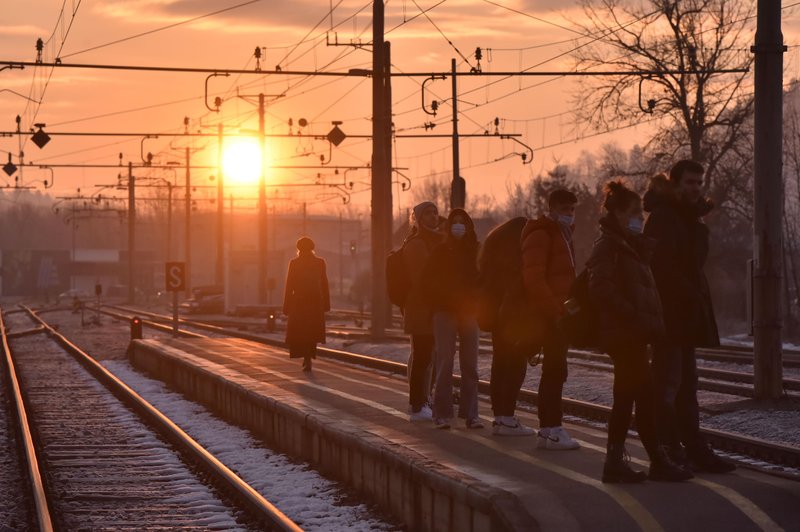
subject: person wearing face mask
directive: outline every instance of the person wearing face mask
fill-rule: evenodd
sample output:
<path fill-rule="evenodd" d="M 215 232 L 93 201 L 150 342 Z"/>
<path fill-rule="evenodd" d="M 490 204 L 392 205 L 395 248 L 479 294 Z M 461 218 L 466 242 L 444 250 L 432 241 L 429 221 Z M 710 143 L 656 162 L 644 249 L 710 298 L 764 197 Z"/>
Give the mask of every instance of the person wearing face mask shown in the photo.
<path fill-rule="evenodd" d="M 660 446 L 656 428 L 655 406 L 652 377 L 648 361 L 647 344 L 663 337 L 664 329 L 660 299 L 649 264 L 656 241 L 642 235 L 644 218 L 640 196 L 620 181 L 611 181 L 605 185 L 604 207 L 606 214 L 600 221 L 600 237 L 595 241 L 587 266 L 589 277 L 589 302 L 596 309 L 599 345 L 609 354 L 614 366 L 613 403 L 608 426 L 607 454 L 602 477 L 603 482 L 616 483 L 643 482 L 649 475 L 630 467 L 624 445 L 634 406 L 636 410 L 636 428 L 651 461 L 649 476 L 652 480 L 679 481 L 691 478 L 691 473 L 671 460 L 665 448 Z"/>
<path fill-rule="evenodd" d="M 443 240 L 439 228 L 441 222 L 438 210 L 435 204 L 425 200 L 414 207 L 412 213 L 412 231 L 405 241 L 402 250 L 403 261 L 410 285 L 403 311 L 404 331 L 411 335 L 412 352 L 409 358 L 407 371 L 409 388 L 410 421 L 431 421 L 432 411 L 429 403 L 430 379 L 434 347 L 433 322 L 433 309 L 422 286 L 423 270 L 428 262 L 431 251 Z"/>
<path fill-rule="evenodd" d="M 477 264 L 478 242 L 472 219 L 463 209 L 454 209 L 450 214 L 445 225 L 445 241 L 433 250 L 422 276 L 422 285 L 434 311 L 433 319 L 435 344 L 434 365 L 435 369 L 433 411 L 434 424 L 439 429 L 449 429 L 454 416 L 453 399 L 453 371 L 457 339 L 461 380 L 460 392 L 459 417 L 464 419 L 468 429 L 483 429 L 478 413 L 478 371 L 477 367 L 478 345 L 477 304 L 478 274 Z"/>
<path fill-rule="evenodd" d="M 530 328 L 536 330 L 524 348 L 533 356 L 541 350 L 543 354 L 542 373 L 538 393 L 538 411 L 540 428 L 536 447 L 552 450 L 572 450 L 580 448 L 580 444 L 569 435 L 562 425 L 562 398 L 563 386 L 568 374 L 567 359 L 568 341 L 557 324 L 564 311 L 563 302 L 569 298 L 570 290 L 575 279 L 575 262 L 572 236 L 577 199 L 574 193 L 560 188 L 550 193 L 548 200 L 549 214 L 526 223 L 521 235 L 522 279 L 525 294 L 533 314 Z"/>
<path fill-rule="evenodd" d="M 667 335 L 653 346 L 652 366 L 655 380 L 660 437 L 669 447 L 673 459 L 691 467 L 694 472 L 725 473 L 735 470 L 734 464 L 716 455 L 700 433 L 695 347 L 719 347 L 719 337 L 708 283 L 704 271 L 704 266 L 709 250 L 709 229 L 701 219 L 712 211 L 714 205 L 703 196 L 703 166 L 695 161 L 681 160 L 672 167 L 668 177 L 661 175 L 652 178 L 644 198 L 644 209 L 650 213 L 643 232 L 657 241 L 652 268 L 662 301 Z"/>

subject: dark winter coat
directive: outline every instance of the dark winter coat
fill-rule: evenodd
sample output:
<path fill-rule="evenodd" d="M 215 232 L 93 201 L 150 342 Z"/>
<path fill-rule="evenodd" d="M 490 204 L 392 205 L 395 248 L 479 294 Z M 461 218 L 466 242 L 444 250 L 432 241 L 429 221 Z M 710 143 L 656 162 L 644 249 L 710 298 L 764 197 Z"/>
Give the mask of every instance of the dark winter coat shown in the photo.
<path fill-rule="evenodd" d="M 563 314 L 563 303 L 568 299 L 575 276 L 574 254 L 562 231 L 559 223 L 547 217 L 543 216 L 535 220 L 529 220 L 523 229 L 521 240 L 522 258 L 522 272 L 524 288 L 530 302 L 548 322 L 554 323 Z"/>
<path fill-rule="evenodd" d="M 644 209 L 650 213 L 644 228 L 645 235 L 657 240 L 652 263 L 652 270 L 661 297 L 668 342 L 687 347 L 714 347 L 719 345 L 719 337 L 708 282 L 704 272 L 704 267 L 709 251 L 709 230 L 701 219 L 712 210 L 713 206 L 706 200 L 702 199 L 696 204 L 690 205 L 678 200 L 670 184 L 662 180 L 653 180 L 644 197 Z"/>
<path fill-rule="evenodd" d="M 633 235 L 621 228 L 615 218 L 608 215 L 600 220 L 600 235 L 594 243 L 587 265 L 589 273 L 589 298 L 596 311 L 599 341 L 602 347 L 617 345 L 620 341 L 640 343 L 649 343 L 663 337 L 664 329 L 662 308 L 658 291 L 649 263 L 656 241 L 641 235 Z"/>
<path fill-rule="evenodd" d="M 283 311 L 288 317 L 286 341 L 289 346 L 315 344 L 319 342 L 325 343 L 325 312 L 330 310 L 330 302 L 329 289 L 325 261 L 310 252 L 302 253 L 296 258 L 290 261 L 287 275 Z"/>
<path fill-rule="evenodd" d="M 433 310 L 429 300 L 426 296 L 422 287 L 422 279 L 423 271 L 434 248 L 442 242 L 442 235 L 438 232 L 424 228 L 418 229 L 407 238 L 403 246 L 403 259 L 410 284 L 409 290 L 403 311 L 404 323 L 404 332 L 414 335 L 433 335 Z"/>
<path fill-rule="evenodd" d="M 477 264 L 477 245 L 463 242 L 452 238 L 448 238 L 433 250 L 423 271 L 421 282 L 422 289 L 431 307 L 434 312 L 446 312 L 462 316 L 476 316 L 478 308 L 478 293 L 479 279 Z"/>

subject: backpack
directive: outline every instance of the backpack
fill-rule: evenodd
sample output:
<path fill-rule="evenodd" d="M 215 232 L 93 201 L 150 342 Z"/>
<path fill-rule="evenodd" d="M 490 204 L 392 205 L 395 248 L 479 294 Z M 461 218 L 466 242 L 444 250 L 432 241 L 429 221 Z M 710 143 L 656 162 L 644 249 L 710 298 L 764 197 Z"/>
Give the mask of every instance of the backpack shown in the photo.
<path fill-rule="evenodd" d="M 480 329 L 492 332 L 505 296 L 511 286 L 516 287 L 521 284 L 521 252 L 520 241 L 522 230 L 527 222 L 527 218 L 517 217 L 498 226 L 489 233 L 483 243 L 479 257 L 480 280 L 478 294 L 478 312 L 477 319 Z"/>
<path fill-rule="evenodd" d="M 565 303 L 565 314 L 559 325 L 565 333 L 571 346 L 577 348 L 592 348 L 598 346 L 598 321 L 596 309 L 589 299 L 589 268 L 585 268 L 576 278 L 570 291 L 570 297 Z"/>
<path fill-rule="evenodd" d="M 386 283 L 388 296 L 391 303 L 403 309 L 410 290 L 410 284 L 403 256 L 403 245 L 399 249 L 391 251 L 388 255 L 386 261 Z"/>

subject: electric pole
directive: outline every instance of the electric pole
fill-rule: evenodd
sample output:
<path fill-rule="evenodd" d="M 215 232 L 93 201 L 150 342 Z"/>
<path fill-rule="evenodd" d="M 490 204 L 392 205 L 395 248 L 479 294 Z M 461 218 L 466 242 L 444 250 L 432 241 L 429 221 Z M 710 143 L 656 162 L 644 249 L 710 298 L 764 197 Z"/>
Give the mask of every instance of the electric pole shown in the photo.
<path fill-rule="evenodd" d="M 382 338 L 385 334 L 386 325 L 391 312 L 386 291 L 386 281 L 385 262 L 391 243 L 392 222 L 391 169 L 391 122 L 390 61 L 390 46 L 384 40 L 384 7 L 383 0 L 374 0 L 373 5 L 373 110 L 372 133 L 373 137 L 371 209 L 372 273 L 372 306 L 371 331 L 374 338 Z"/>
<path fill-rule="evenodd" d="M 223 158 L 223 123 L 218 123 L 218 153 L 217 200 L 217 244 L 216 255 L 215 284 L 222 286 L 224 282 L 224 219 Z"/>
<path fill-rule="evenodd" d="M 456 61 L 453 57 L 451 61 L 452 95 L 452 143 L 453 165 L 453 174 L 451 186 L 451 191 L 450 208 L 465 208 L 465 181 L 460 175 L 459 135 L 458 130 L 458 97 L 457 84 Z"/>
<path fill-rule="evenodd" d="M 185 245 L 184 249 L 185 257 L 185 292 L 187 297 L 191 297 L 191 210 L 192 212 L 191 197 L 190 148 L 186 146 L 185 151 Z"/>
<path fill-rule="evenodd" d="M 266 194 L 267 152 L 265 132 L 265 94 L 259 93 L 259 100 L 258 108 L 259 120 L 259 137 L 261 148 L 261 171 L 259 179 L 258 198 L 258 295 L 260 304 L 266 304 L 268 295 L 267 292 L 268 265 L 267 248 L 267 227 Z"/>
<path fill-rule="evenodd" d="M 754 357 L 754 394 L 757 399 L 779 399 L 783 394 L 782 370 L 781 305 L 781 265 L 783 256 L 782 223 L 784 209 L 782 175 L 782 144 L 783 140 L 782 119 L 783 92 L 782 83 L 783 54 L 786 50 L 781 33 L 781 2 L 757 0 L 757 28 L 753 50 L 755 56 L 754 79 L 755 86 L 754 179 L 754 226 L 753 307 Z"/>
<path fill-rule="evenodd" d="M 135 177 L 132 171 L 132 164 L 130 161 L 128 164 L 128 304 L 135 304 L 135 255 L 136 251 L 135 240 L 136 209 L 135 204 Z"/>

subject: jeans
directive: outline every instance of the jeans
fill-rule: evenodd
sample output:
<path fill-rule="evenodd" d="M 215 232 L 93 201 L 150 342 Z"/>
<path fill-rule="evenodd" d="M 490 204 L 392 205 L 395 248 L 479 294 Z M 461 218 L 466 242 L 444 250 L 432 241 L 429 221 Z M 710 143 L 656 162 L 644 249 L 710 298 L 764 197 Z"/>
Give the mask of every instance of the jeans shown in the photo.
<path fill-rule="evenodd" d="M 477 367 L 478 345 L 478 326 L 475 317 L 462 317 L 446 312 L 436 312 L 434 316 L 435 356 L 435 378 L 433 412 L 434 418 L 453 419 L 453 370 L 457 336 L 459 341 L 459 357 L 461 381 L 460 392 L 459 417 L 467 419 L 478 418 L 478 374 Z"/>
<path fill-rule="evenodd" d="M 656 399 L 656 414 L 658 421 L 659 440 L 663 443 L 675 447 L 681 442 L 690 450 L 704 444 L 699 428 L 699 407 L 697 397 L 697 388 L 698 378 L 694 348 L 663 344 L 656 344 L 653 350 L 652 370 L 655 381 Z"/>
<path fill-rule="evenodd" d="M 434 335 L 412 335 L 411 339 L 412 351 L 408 363 L 409 402 L 413 412 L 418 412 L 429 400 L 429 396 L 431 385 L 431 366 L 433 357 L 434 343 Z"/>
<path fill-rule="evenodd" d="M 538 391 L 538 413 L 541 428 L 561 426 L 562 417 L 562 397 L 563 387 L 568 375 L 567 361 L 568 341 L 554 323 L 548 330 L 543 345 L 543 351 L 542 374 Z"/>
<path fill-rule="evenodd" d="M 490 390 L 493 413 L 496 417 L 501 416 L 514 416 L 518 396 L 526 375 L 528 355 L 535 354 L 513 346 L 502 340 L 502 334 L 492 333 L 493 355 L 491 369 Z"/>
<path fill-rule="evenodd" d="M 613 404 L 608 427 L 608 444 L 624 444 L 631 421 L 634 405 L 636 409 L 636 428 L 646 450 L 652 456 L 658 445 L 655 417 L 655 398 L 652 375 L 648 360 L 646 344 L 627 342 L 608 347 L 608 353 L 614 364 Z"/>

